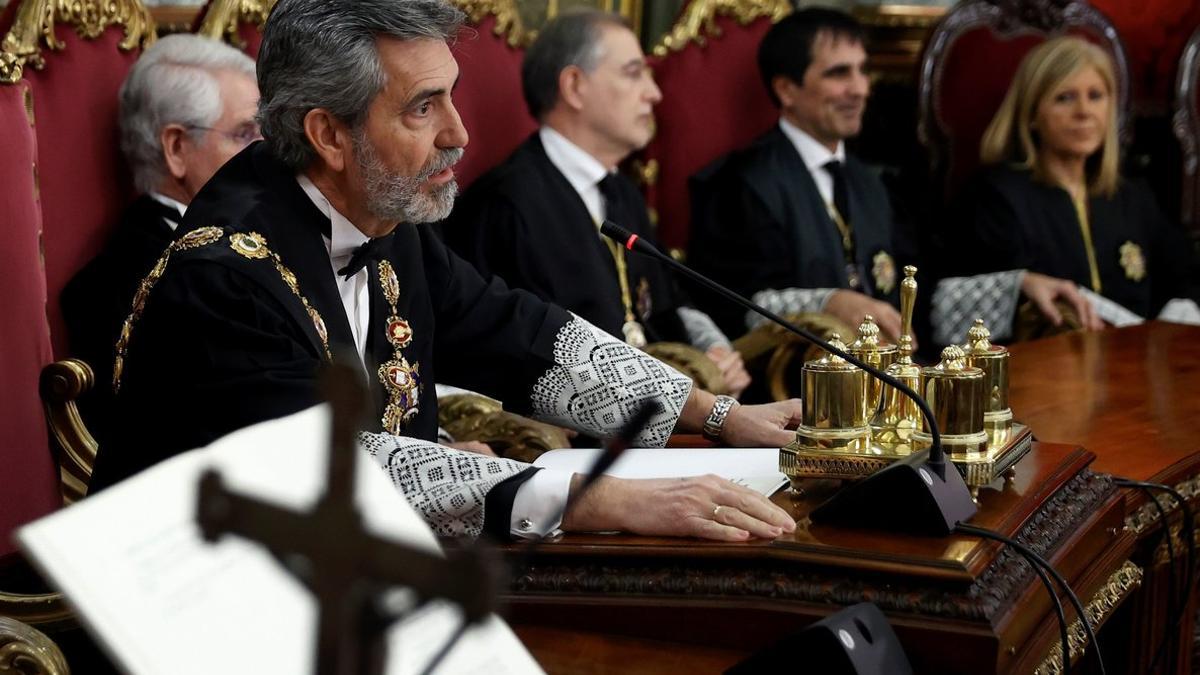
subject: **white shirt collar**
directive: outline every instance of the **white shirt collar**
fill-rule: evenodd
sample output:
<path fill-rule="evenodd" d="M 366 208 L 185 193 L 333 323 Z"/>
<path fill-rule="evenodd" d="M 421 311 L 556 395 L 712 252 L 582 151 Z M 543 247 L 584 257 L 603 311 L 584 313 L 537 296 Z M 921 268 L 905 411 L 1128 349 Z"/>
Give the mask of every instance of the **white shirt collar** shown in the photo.
<path fill-rule="evenodd" d="M 187 207 L 182 203 L 170 197 L 154 191 L 149 191 L 147 196 L 159 203 L 178 211 L 181 221 L 185 213 Z M 164 221 L 173 232 L 177 229 L 179 222 L 164 217 Z"/>
<path fill-rule="evenodd" d="M 305 193 L 322 214 L 329 218 L 331 226 L 331 236 L 325 239 L 331 259 L 347 257 L 359 246 L 365 243 L 370 239 L 350 221 L 333 207 L 327 199 L 309 178 L 303 174 L 297 174 L 296 180 Z"/>
<path fill-rule="evenodd" d="M 804 162 L 811 172 L 821 168 L 831 160 L 836 160 L 844 164 L 846 158 L 844 142 L 839 141 L 836 150 L 832 152 L 806 132 L 785 119 L 781 117 L 779 123 L 780 129 L 791 142 Z"/>
<path fill-rule="evenodd" d="M 538 133 L 548 158 L 552 164 L 560 171 L 582 199 L 590 214 L 597 223 L 604 218 L 602 199 L 597 184 L 610 172 L 594 157 L 557 131 L 548 126 L 542 126 Z"/>

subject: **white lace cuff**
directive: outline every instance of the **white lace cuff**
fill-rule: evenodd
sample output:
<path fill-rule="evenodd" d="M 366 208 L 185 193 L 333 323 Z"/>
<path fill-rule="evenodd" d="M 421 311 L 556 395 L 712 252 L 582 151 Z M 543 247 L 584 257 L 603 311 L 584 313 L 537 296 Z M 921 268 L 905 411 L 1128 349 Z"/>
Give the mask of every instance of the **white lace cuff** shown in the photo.
<path fill-rule="evenodd" d="M 443 536 L 478 536 L 483 530 L 486 495 L 495 485 L 529 468 L 525 463 L 455 450 L 428 441 L 383 433 L 361 432 L 358 438 L 359 444 L 385 471 L 410 504 L 420 513 L 436 534 Z"/>
<path fill-rule="evenodd" d="M 1019 299 L 1024 270 L 1012 270 L 967 277 L 956 277 L 943 279 L 937 284 L 932 297 L 931 319 L 934 343 L 941 345 L 961 343 L 966 340 L 968 330 L 976 319 L 983 319 L 990 332 L 992 340 L 1001 341 L 1012 336 L 1013 323 Z"/>
<path fill-rule="evenodd" d="M 687 333 L 689 344 L 706 353 L 710 348 L 718 346 L 731 348 L 732 344 L 728 338 L 720 329 L 709 315 L 699 310 L 689 307 L 678 307 L 677 313 Z"/>
<path fill-rule="evenodd" d="M 829 298 L 836 289 L 828 288 L 789 288 L 785 289 L 768 289 L 757 292 L 750 299 L 755 303 L 778 315 L 822 312 Z M 757 313 L 752 311 L 747 313 L 745 321 L 749 330 L 768 320 Z"/>
<path fill-rule="evenodd" d="M 531 394 L 532 409 L 535 417 L 543 421 L 599 436 L 608 436 L 620 430 L 643 404 L 651 401 L 657 404 L 657 410 L 633 444 L 640 447 L 662 447 L 675 427 L 692 387 L 691 380 L 671 367 L 620 341 L 576 316 L 558 331 L 553 349 L 555 365 L 537 380 Z"/>
<path fill-rule="evenodd" d="M 1158 320 L 1191 325 L 1200 325 L 1200 307 L 1192 299 L 1176 298 L 1167 302 L 1158 316 Z"/>

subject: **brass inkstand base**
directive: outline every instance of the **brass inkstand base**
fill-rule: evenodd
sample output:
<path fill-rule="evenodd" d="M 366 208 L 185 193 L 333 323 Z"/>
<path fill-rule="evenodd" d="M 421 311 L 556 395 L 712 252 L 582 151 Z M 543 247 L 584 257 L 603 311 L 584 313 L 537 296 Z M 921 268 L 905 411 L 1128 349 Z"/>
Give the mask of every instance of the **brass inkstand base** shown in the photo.
<path fill-rule="evenodd" d="M 810 442 L 803 442 L 800 437 L 780 450 L 780 470 L 790 478 L 796 487 L 796 481 L 815 478 L 855 480 L 863 478 L 923 447 L 917 433 L 910 442 L 884 443 L 876 440 L 867 445 L 855 444 L 838 447 L 820 447 Z M 1013 423 L 1009 429 L 989 429 L 987 446 L 981 450 L 960 452 L 948 446 L 946 456 L 955 464 L 976 499 L 981 488 L 987 486 L 1010 470 L 1031 449 L 1032 435 L 1028 427 L 1019 423 Z"/>

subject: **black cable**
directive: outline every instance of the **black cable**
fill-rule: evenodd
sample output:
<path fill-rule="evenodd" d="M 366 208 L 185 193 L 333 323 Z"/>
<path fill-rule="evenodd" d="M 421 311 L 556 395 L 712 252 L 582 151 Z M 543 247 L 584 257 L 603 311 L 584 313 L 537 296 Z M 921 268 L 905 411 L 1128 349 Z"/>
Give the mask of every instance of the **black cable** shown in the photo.
<path fill-rule="evenodd" d="M 431 675 L 458 642 L 465 633 L 469 626 L 468 622 L 464 620 L 458 626 L 454 633 L 442 646 L 430 661 L 422 672 L 422 675 Z"/>
<path fill-rule="evenodd" d="M 1194 540 L 1194 521 L 1191 508 L 1186 500 L 1179 492 L 1167 485 L 1116 477 L 1114 483 L 1122 487 L 1161 491 L 1170 494 L 1176 501 L 1183 515 L 1183 519 L 1187 534 L 1185 538 L 1187 549 L 1186 565 L 1187 569 L 1181 605 L 1170 628 L 1157 649 L 1148 672 L 1155 672 L 1172 636 L 1177 636 L 1179 626 L 1187 610 L 1188 599 L 1194 586 L 1195 559 Z M 1165 515 L 1157 501 L 1152 498 L 1160 512 L 1160 517 L 1165 520 Z M 1173 566 L 1170 577 L 1173 581 Z"/>
<path fill-rule="evenodd" d="M 1162 505 L 1149 487 L 1142 486 L 1129 486 L 1135 487 L 1143 492 L 1155 507 L 1163 527 L 1163 533 L 1168 555 L 1168 573 L 1167 577 L 1168 593 L 1167 607 L 1168 613 L 1168 626 L 1176 625 L 1183 611 L 1182 605 L 1187 603 L 1185 592 L 1183 602 L 1178 605 L 1175 599 L 1176 577 L 1176 566 L 1175 551 L 1170 526 L 1170 521 Z M 1157 668 L 1158 661 L 1169 645 L 1175 642 L 1172 638 L 1173 630 L 1168 630 L 1164 635 L 1155 653 L 1149 672 L 1154 673 Z"/>
<path fill-rule="evenodd" d="M 1022 543 L 999 533 L 976 526 L 959 523 L 954 529 L 960 533 L 978 536 L 1002 542 L 1025 554 L 1027 558 L 1040 565 L 1055 579 L 1075 609 L 1089 640 L 1095 649 L 1099 672 L 1103 675 L 1107 675 L 1099 643 L 1084 607 L 1065 579 L 1049 562 Z"/>

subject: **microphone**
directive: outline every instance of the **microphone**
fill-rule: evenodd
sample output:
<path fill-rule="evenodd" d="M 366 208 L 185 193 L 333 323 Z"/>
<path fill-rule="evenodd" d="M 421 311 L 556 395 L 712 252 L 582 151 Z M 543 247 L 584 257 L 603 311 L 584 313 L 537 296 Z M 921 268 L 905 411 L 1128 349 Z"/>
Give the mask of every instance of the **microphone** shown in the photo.
<path fill-rule="evenodd" d="M 953 465 L 948 470 L 938 428 L 932 411 L 922 397 L 906 385 L 878 369 L 839 349 L 807 330 L 793 324 L 677 261 L 631 231 L 606 219 L 599 231 L 628 249 L 657 259 L 672 269 L 740 306 L 757 313 L 787 330 L 864 370 L 873 377 L 897 389 L 917 404 L 932 436 L 931 447 L 903 458 L 870 476 L 847 487 L 816 508 L 810 515 L 811 521 L 863 527 L 883 527 L 916 533 L 949 535 L 958 523 L 967 521 L 976 513 L 977 508 L 963 479 Z M 887 507 L 905 504 L 910 510 Z"/>

